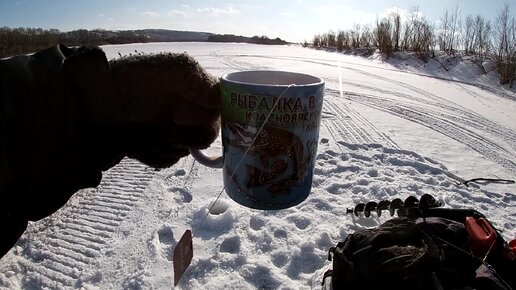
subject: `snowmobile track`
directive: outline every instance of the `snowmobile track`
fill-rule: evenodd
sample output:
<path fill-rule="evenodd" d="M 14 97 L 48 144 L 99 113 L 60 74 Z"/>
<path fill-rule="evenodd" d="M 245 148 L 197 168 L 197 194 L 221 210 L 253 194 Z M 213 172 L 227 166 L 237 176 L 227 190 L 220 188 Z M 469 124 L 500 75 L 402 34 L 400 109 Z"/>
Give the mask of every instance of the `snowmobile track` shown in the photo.
<path fill-rule="evenodd" d="M 511 136 L 508 143 L 511 149 L 501 146 L 499 140 L 490 140 L 478 134 L 459 123 L 462 119 L 445 116 L 440 112 L 432 111 L 428 109 L 398 101 L 367 94 L 359 94 L 351 92 L 345 92 L 345 96 L 353 97 L 349 99 L 363 104 L 414 122 L 441 133 L 459 142 L 464 144 L 514 173 L 516 172 L 516 163 L 512 160 L 514 155 L 511 151 L 514 145 L 511 141 Z"/>
<path fill-rule="evenodd" d="M 104 173 L 103 179 L 97 188 L 79 191 L 71 200 L 72 205 L 48 218 L 46 226 L 52 229 L 41 233 L 36 229 L 29 228 L 18 244 L 23 252 L 18 260 L 18 265 L 8 265 L 13 269 L 20 267 L 25 270 L 22 279 L 24 288 L 47 289 L 59 289 L 76 288 L 83 281 L 94 279 L 94 270 L 98 257 L 108 250 L 110 239 L 115 235 L 120 224 L 124 221 L 124 217 L 134 208 L 155 173 L 152 169 L 137 161 L 125 158 L 116 166 Z M 4 271 L 0 275 L 0 287 L 9 287 Z"/>
<path fill-rule="evenodd" d="M 335 60 L 331 62 L 323 58 L 284 56 L 269 56 L 248 54 L 246 55 L 238 55 L 238 57 L 259 58 L 285 60 L 309 63 L 336 68 L 341 67 L 341 69 L 348 69 L 362 74 L 371 76 L 371 77 L 391 82 L 391 81 L 407 88 L 415 88 L 415 87 L 405 83 L 396 81 L 391 79 L 379 76 L 377 74 L 373 74 L 360 69 L 350 67 L 345 65 L 365 67 L 379 70 L 404 74 L 417 75 L 422 77 L 440 80 L 460 85 L 464 88 L 464 85 L 472 86 L 487 92 L 492 93 L 509 100 L 516 100 L 516 96 L 514 94 L 508 93 L 498 89 L 475 83 L 458 80 L 457 79 L 441 77 L 433 75 L 429 75 L 424 73 L 419 73 L 411 71 L 405 71 L 397 69 L 374 66 L 375 65 L 359 64 L 340 60 L 340 61 Z M 417 88 L 415 89 L 420 90 L 424 93 L 430 93 Z"/>
<path fill-rule="evenodd" d="M 323 108 L 324 112 L 331 115 L 332 117 L 323 118 L 322 122 L 326 127 L 336 142 L 343 141 L 347 143 L 364 144 L 380 144 L 386 147 L 398 148 L 398 145 L 387 136 L 381 132 L 372 124 L 356 111 L 341 102 L 339 103 L 335 102 L 330 95 L 335 94 L 331 90 L 327 90 Z"/>
<path fill-rule="evenodd" d="M 466 109 L 460 106 L 443 104 L 439 102 L 434 102 L 411 95 L 399 92 L 379 88 L 351 82 L 343 82 L 347 86 L 352 86 L 357 87 L 363 90 L 370 90 L 372 95 L 380 94 L 388 96 L 393 96 L 410 102 L 403 102 L 407 106 L 416 106 L 414 102 L 418 104 L 416 107 L 431 114 L 438 115 L 446 119 L 452 120 L 456 123 L 489 133 L 502 140 L 508 144 L 513 150 L 516 150 L 516 132 L 487 119 L 479 114 Z M 352 92 L 349 94 L 354 94 L 357 92 Z M 336 95 L 337 91 L 333 90 Z"/>

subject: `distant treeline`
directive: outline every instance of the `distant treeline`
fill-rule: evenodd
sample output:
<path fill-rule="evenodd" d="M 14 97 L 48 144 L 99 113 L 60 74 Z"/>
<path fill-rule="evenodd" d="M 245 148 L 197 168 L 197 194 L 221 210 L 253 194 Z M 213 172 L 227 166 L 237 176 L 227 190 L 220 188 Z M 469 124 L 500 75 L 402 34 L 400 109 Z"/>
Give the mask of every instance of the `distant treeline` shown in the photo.
<path fill-rule="evenodd" d="M 101 29 L 96 29 L 90 30 L 82 29 L 66 32 L 62 32 L 56 29 L 26 28 L 22 27 L 18 28 L 0 27 L 0 58 L 20 54 L 30 53 L 42 49 L 61 43 L 69 46 L 119 44 L 153 42 L 171 42 L 192 41 L 227 42 L 243 42 L 259 44 L 288 44 L 279 38 L 271 39 L 265 36 L 260 36 L 248 37 L 232 35 L 220 35 L 202 32 L 177 31 L 173 30 L 153 29 L 118 31 L 113 31 Z"/>
<path fill-rule="evenodd" d="M 109 31 L 100 29 L 90 30 L 81 29 L 68 32 L 62 32 L 56 29 L 26 28 L 14 28 L 2 27 L 0 30 L 0 57 L 12 56 L 18 54 L 29 53 L 52 46 L 58 43 L 62 43 L 69 46 L 88 45 L 120 44 L 138 42 L 146 42 L 147 38 L 143 34 L 139 34 L 131 31 Z"/>
<path fill-rule="evenodd" d="M 507 3 L 499 12 L 496 18 L 492 21 L 480 15 L 468 15 L 461 17 L 459 7 L 444 12 L 436 26 L 430 23 L 417 8 L 411 9 L 403 19 L 399 12 L 394 12 L 370 25 L 364 25 L 356 24 L 352 29 L 346 30 L 331 31 L 314 36 L 311 43 L 305 41 L 304 46 L 311 46 L 316 48 L 331 49 L 344 52 L 349 51 L 378 50 L 388 57 L 398 51 L 413 51 L 424 61 L 433 56 L 436 50 L 440 50 L 450 55 L 458 53 L 472 56 L 482 70 L 484 61 L 492 61 L 496 66 L 500 79 L 500 84 L 509 84 L 512 88 L 512 83 L 516 76 L 516 20 L 511 14 Z"/>
<path fill-rule="evenodd" d="M 279 38 L 271 39 L 266 36 L 254 36 L 250 38 L 248 37 L 234 35 L 228 34 L 223 35 L 213 35 L 209 36 L 208 41 L 211 42 L 235 42 L 252 43 L 256 44 L 277 45 L 282 45 L 289 43 Z"/>

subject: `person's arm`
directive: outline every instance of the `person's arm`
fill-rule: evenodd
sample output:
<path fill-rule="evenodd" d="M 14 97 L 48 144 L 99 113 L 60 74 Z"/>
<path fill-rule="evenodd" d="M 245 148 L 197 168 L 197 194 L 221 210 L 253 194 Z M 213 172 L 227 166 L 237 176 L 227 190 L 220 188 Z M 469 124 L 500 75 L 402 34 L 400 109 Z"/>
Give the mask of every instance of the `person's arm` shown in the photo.
<path fill-rule="evenodd" d="M 101 49 L 94 47 L 69 48 L 59 45 L 30 55 L 19 56 L 0 60 L 0 258 L 10 249 L 25 229 L 28 220 L 35 221 L 50 215 L 66 203 L 69 198 L 79 189 L 98 185 L 102 177 L 101 172 L 115 165 L 125 156 L 135 158 L 151 166 L 160 168 L 170 166 L 188 154 L 188 148 L 206 148 L 216 137 L 219 131 L 220 99 L 218 80 L 205 72 L 195 60 L 185 54 L 169 54 L 147 55 L 122 58 L 109 63 Z"/>

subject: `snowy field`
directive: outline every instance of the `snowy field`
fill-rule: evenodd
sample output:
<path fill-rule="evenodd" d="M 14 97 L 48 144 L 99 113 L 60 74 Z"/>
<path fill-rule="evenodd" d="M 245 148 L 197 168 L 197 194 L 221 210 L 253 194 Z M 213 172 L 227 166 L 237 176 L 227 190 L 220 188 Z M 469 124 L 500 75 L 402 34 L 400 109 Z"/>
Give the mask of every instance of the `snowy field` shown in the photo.
<path fill-rule="evenodd" d="M 516 94 L 499 86 L 492 74 L 480 76 L 475 65 L 460 63 L 447 72 L 432 62 L 424 67 L 412 60 L 399 60 L 383 63 L 375 56 L 368 59 L 288 46 L 264 46 L 245 44 L 162 43 L 112 46 L 103 47 L 109 59 L 128 54 L 168 51 L 187 52 L 215 76 L 240 70 L 271 69 L 301 72 L 321 76 L 326 82 L 326 87 L 319 146 L 312 191 L 307 200 L 295 207 L 279 211 L 262 211 L 245 208 L 235 203 L 224 194 L 209 214 L 208 209 L 222 188 L 221 170 L 202 167 L 189 156 L 167 170 L 155 171 L 133 160 L 125 159 L 117 166 L 106 172 L 99 187 L 78 192 L 65 207 L 47 219 L 31 224 L 16 246 L 0 262 L 0 289 L 171 289 L 173 284 L 172 250 L 186 229 L 195 231 L 193 261 L 176 289 L 309 289 L 319 287 L 321 275 L 328 268 L 327 249 L 354 231 L 377 225 L 386 219 L 387 214 L 377 217 L 375 213 L 369 218 L 346 215 L 346 209 L 363 202 L 432 194 L 447 207 L 477 209 L 489 218 L 508 240 L 516 238 L 516 185 L 491 184 L 465 187 L 460 181 L 478 177 L 516 179 Z M 213 153 L 221 152 L 221 143 L 217 140 L 209 150 Z"/>

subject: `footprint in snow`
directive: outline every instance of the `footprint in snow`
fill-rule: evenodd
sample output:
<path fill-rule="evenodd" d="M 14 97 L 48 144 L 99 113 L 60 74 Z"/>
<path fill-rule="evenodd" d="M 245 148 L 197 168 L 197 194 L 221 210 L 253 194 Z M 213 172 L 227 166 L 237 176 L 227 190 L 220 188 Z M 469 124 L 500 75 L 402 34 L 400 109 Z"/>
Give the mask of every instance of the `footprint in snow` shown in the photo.
<path fill-rule="evenodd" d="M 184 169 L 180 169 L 176 171 L 175 171 L 173 175 L 177 177 L 186 175 L 186 171 Z"/>
<path fill-rule="evenodd" d="M 283 268 L 288 262 L 289 261 L 289 257 L 287 253 L 284 252 L 286 251 L 278 251 L 274 253 L 273 253 L 271 257 L 271 260 L 274 265 L 279 268 Z"/>
<path fill-rule="evenodd" d="M 178 202 L 186 203 L 190 203 L 191 202 L 193 198 L 190 192 L 187 190 L 183 188 L 175 187 L 173 187 L 168 190 L 174 195 L 174 199 Z"/>
<path fill-rule="evenodd" d="M 172 255 L 174 246 L 176 243 L 176 241 L 174 237 L 173 231 L 171 227 L 166 225 L 164 225 L 156 232 L 158 239 L 158 243 L 156 247 L 163 258 L 167 260 L 172 261 Z"/>
<path fill-rule="evenodd" d="M 255 230 L 256 231 L 260 230 L 264 227 L 265 223 L 265 221 L 264 220 L 253 216 L 250 220 L 250 225 L 251 229 Z"/>
<path fill-rule="evenodd" d="M 294 223 L 297 228 L 301 230 L 303 230 L 307 228 L 310 224 L 312 222 L 308 218 L 301 215 L 293 215 L 288 217 L 287 216 L 287 220 L 292 223 Z"/>
<path fill-rule="evenodd" d="M 221 243 L 220 248 L 220 252 L 232 253 L 233 254 L 238 253 L 240 250 L 240 246 L 241 242 L 239 237 L 235 236 L 233 237 L 227 238 Z"/>

